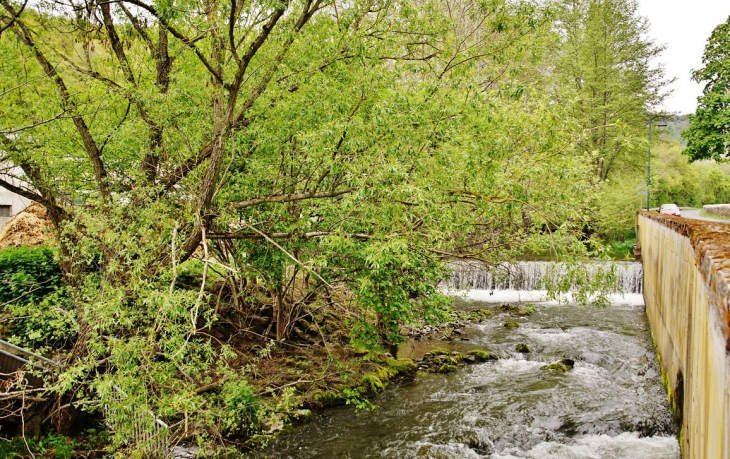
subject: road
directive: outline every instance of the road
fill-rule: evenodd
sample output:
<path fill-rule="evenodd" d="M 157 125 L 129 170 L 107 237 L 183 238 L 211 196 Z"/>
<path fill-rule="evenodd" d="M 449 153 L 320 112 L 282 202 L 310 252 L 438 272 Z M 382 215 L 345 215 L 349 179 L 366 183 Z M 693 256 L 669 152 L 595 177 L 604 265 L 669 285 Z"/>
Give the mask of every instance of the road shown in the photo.
<path fill-rule="evenodd" d="M 723 223 L 730 224 L 730 219 L 727 220 L 710 218 L 702 216 L 698 213 L 702 210 L 700 209 L 692 209 L 686 208 L 681 209 L 682 217 L 707 221 L 718 222 Z"/>

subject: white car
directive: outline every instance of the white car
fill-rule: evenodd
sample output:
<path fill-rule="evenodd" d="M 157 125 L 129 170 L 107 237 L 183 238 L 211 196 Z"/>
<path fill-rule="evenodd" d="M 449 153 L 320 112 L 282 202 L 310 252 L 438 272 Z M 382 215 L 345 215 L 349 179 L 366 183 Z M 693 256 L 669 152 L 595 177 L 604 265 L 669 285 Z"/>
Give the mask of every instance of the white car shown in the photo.
<path fill-rule="evenodd" d="M 681 217 L 681 209 L 675 204 L 663 204 L 660 208 L 660 212 L 661 214 L 672 215 Z"/>

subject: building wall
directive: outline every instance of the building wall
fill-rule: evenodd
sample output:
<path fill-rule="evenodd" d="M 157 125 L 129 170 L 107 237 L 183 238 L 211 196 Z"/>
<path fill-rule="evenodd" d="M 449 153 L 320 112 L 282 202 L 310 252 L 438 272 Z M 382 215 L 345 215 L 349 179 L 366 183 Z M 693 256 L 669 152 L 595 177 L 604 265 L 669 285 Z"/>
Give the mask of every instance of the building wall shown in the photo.
<path fill-rule="evenodd" d="M 30 205 L 32 201 L 2 188 L 0 188 L 0 206 L 11 205 L 11 215 L 8 217 L 0 217 L 0 228 L 1 228 L 16 215 Z"/>
<path fill-rule="evenodd" d="M 730 315 L 728 311 L 728 298 L 730 279 L 730 225 L 664 216 L 654 213 L 640 212 L 638 219 L 638 236 L 644 268 L 644 295 L 646 307 L 663 373 L 662 377 L 669 394 L 673 409 L 681 424 L 680 440 L 684 459 L 730 458 L 730 360 L 727 352 L 730 345 Z"/>
<path fill-rule="evenodd" d="M 4 217 L 0 216 L 0 229 L 16 215 L 30 205 L 32 201 L 28 199 L 0 187 L 0 206 L 8 205 L 12 206 L 10 217 Z"/>

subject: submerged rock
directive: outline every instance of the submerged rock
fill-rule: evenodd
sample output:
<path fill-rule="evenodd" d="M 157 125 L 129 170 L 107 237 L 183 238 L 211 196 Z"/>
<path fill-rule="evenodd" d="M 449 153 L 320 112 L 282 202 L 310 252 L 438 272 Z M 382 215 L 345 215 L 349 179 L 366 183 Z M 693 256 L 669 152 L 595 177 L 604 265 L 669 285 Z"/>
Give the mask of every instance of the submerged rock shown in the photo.
<path fill-rule="evenodd" d="M 487 309 L 478 309 L 474 311 L 474 313 L 479 320 L 491 318 L 494 314 L 494 311 Z"/>
<path fill-rule="evenodd" d="M 567 372 L 573 368 L 575 362 L 571 359 L 562 359 L 561 361 L 555 362 L 551 364 L 540 367 L 541 370 L 553 371 L 561 373 Z"/>
<path fill-rule="evenodd" d="M 490 360 L 497 360 L 496 356 L 484 350 L 473 350 L 468 352 L 468 356 L 473 358 L 477 362 L 484 362 Z"/>
<path fill-rule="evenodd" d="M 532 352 L 532 350 L 527 344 L 521 343 L 516 346 L 516 351 L 520 353 L 528 353 Z"/>
<path fill-rule="evenodd" d="M 458 369 L 456 365 L 449 364 L 445 364 L 440 366 L 436 372 L 444 374 L 449 373 L 453 373 L 457 371 L 457 369 Z"/>
<path fill-rule="evenodd" d="M 504 324 L 504 326 L 505 328 L 510 329 L 515 329 L 519 327 L 519 324 L 513 321 L 509 321 Z"/>

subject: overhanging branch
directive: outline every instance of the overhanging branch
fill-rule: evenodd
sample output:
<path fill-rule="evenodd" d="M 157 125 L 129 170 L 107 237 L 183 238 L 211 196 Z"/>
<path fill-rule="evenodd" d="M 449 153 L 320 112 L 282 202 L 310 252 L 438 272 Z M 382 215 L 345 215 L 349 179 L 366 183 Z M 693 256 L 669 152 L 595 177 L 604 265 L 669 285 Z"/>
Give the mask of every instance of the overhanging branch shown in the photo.
<path fill-rule="evenodd" d="M 238 209 L 243 208 L 250 207 L 265 203 L 281 203 L 298 201 L 310 199 L 317 199 L 333 197 L 353 192 L 357 189 L 353 187 L 327 192 L 316 192 L 296 194 L 291 194 L 263 197 L 245 201 L 241 201 L 233 204 L 233 207 Z"/>

